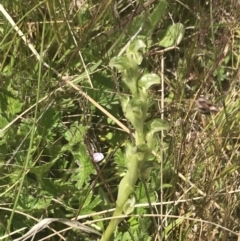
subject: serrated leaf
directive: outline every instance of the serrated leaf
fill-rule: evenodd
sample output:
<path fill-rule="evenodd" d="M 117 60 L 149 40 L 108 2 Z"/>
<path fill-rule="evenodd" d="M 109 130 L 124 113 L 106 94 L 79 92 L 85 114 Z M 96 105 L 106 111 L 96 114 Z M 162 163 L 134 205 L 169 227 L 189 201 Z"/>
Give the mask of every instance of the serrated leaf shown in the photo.
<path fill-rule="evenodd" d="M 123 167 L 125 167 L 126 163 L 125 154 L 121 151 L 123 150 L 119 149 L 114 153 L 114 160 L 118 166 Z M 128 150 L 129 152 L 129 147 Z"/>
<path fill-rule="evenodd" d="M 78 152 L 72 152 L 74 160 L 78 162 L 79 164 L 79 168 L 77 168 L 72 176 L 72 180 L 75 181 L 77 181 L 76 186 L 79 190 L 83 185 L 84 183 L 88 183 L 88 182 L 90 179 L 90 175 L 95 174 L 96 174 L 96 172 L 94 168 L 92 162 L 91 164 L 90 157 L 87 155 L 86 150 L 84 145 L 80 146 Z"/>
<path fill-rule="evenodd" d="M 19 205 L 18 209 L 27 210 L 40 210 L 44 209 L 48 207 L 52 200 L 52 198 L 47 196 L 46 196 L 43 198 L 33 196 L 28 194 L 29 195 L 25 195 L 23 194 L 20 198 L 18 204 Z"/>
<path fill-rule="evenodd" d="M 107 206 L 111 206 L 112 203 L 111 203 L 109 199 L 109 195 L 104 191 L 106 190 L 103 190 L 100 186 L 98 189 L 98 196 L 101 201 L 101 204 L 105 206 L 105 207 Z"/>
<path fill-rule="evenodd" d="M 84 140 L 83 139 L 83 138 L 86 132 L 86 128 L 83 125 L 79 124 L 77 123 L 79 122 L 75 122 L 71 125 L 70 129 L 67 130 L 64 134 L 64 136 L 68 142 L 72 145 L 76 144 Z"/>
<path fill-rule="evenodd" d="M 4 128 L 8 123 L 7 119 L 5 118 L 1 115 L 0 116 L 0 129 Z"/>
<path fill-rule="evenodd" d="M 3 88 L 0 88 L 0 113 L 5 112 L 7 111 L 8 103 L 8 98 L 10 98 L 14 99 L 14 95 L 9 91 Z"/>
<path fill-rule="evenodd" d="M 84 204 L 81 214 L 88 214 L 92 212 L 93 212 L 94 208 L 96 208 L 102 201 L 99 196 L 95 194 L 93 195 L 92 191 L 87 198 L 87 200 L 85 196 L 83 198 Z"/>
<path fill-rule="evenodd" d="M 166 48 L 169 47 L 176 45 L 178 45 L 181 41 L 184 35 L 185 29 L 183 24 L 179 23 L 175 24 L 174 24 L 168 27 L 159 43 L 159 45 Z"/>
<path fill-rule="evenodd" d="M 50 109 L 46 110 L 42 116 L 42 117 L 38 123 L 39 128 L 49 129 L 50 127 L 54 126 L 56 122 L 60 119 L 61 115 L 58 111 L 57 113 L 56 110 L 52 108 L 48 108 Z"/>
<path fill-rule="evenodd" d="M 13 115 L 18 113 L 21 112 L 23 104 L 18 101 L 17 99 L 9 98 L 8 99 L 8 109 L 9 113 L 11 113 Z"/>
<path fill-rule="evenodd" d="M 30 168 L 30 172 L 36 175 L 42 175 L 47 172 L 48 172 L 51 167 L 53 166 L 57 159 L 55 159 L 47 163 L 43 164 L 42 164 L 39 166 L 35 166 Z"/>
<path fill-rule="evenodd" d="M 43 137 L 47 136 L 47 142 L 50 142 L 54 139 L 52 139 L 55 134 L 56 133 L 51 131 L 51 130 L 53 127 L 58 125 L 61 116 L 60 112 L 58 112 L 54 109 L 52 108 L 50 108 L 44 112 L 37 126 L 37 134 Z"/>

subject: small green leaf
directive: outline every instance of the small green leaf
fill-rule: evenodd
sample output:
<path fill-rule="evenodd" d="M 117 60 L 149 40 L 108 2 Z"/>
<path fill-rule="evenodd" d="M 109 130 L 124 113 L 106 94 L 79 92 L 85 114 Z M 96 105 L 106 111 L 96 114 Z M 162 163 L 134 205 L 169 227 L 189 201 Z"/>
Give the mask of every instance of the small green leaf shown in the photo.
<path fill-rule="evenodd" d="M 126 113 L 128 104 L 129 104 L 130 100 L 130 98 L 128 97 L 123 96 L 121 99 L 121 105 L 124 113 Z"/>
<path fill-rule="evenodd" d="M 113 137 L 113 133 L 112 132 L 108 132 L 105 137 L 107 138 L 105 139 L 111 140 Z"/>
<path fill-rule="evenodd" d="M 147 74 L 144 74 L 139 81 L 138 84 L 139 87 L 143 87 L 147 89 L 150 89 L 148 88 L 155 84 L 159 84 L 160 82 L 160 78 L 157 74 L 151 73 Z"/>
<path fill-rule="evenodd" d="M 185 29 L 183 24 L 179 23 L 169 26 L 168 28 L 165 32 L 160 42 L 159 41 L 159 45 L 166 48 L 169 47 L 176 45 L 178 45 L 181 41 L 184 35 Z"/>
<path fill-rule="evenodd" d="M 18 113 L 21 112 L 22 108 L 22 105 L 24 105 L 17 100 L 18 99 L 8 98 L 8 107 L 9 113 L 11 113 L 13 115 Z"/>
<path fill-rule="evenodd" d="M 6 118 L 4 118 L 4 117 L 0 115 L 0 129 L 2 129 L 8 124 L 8 120 L 7 122 Z"/>
<path fill-rule="evenodd" d="M 167 121 L 160 119 L 154 119 L 152 120 L 147 123 L 147 127 L 149 128 L 150 132 L 154 133 L 159 131 L 166 130 L 169 128 L 169 125 Z"/>
<path fill-rule="evenodd" d="M 132 98 L 126 107 L 126 112 L 124 113 L 125 117 L 129 120 L 135 129 L 137 131 L 141 131 L 143 127 L 143 123 L 146 117 L 146 111 L 144 107 L 145 103 L 140 99 L 136 98 Z"/>
<path fill-rule="evenodd" d="M 128 201 L 124 204 L 123 208 L 123 212 L 127 215 L 131 214 L 134 210 L 134 208 L 136 201 L 135 196 L 132 196 L 131 198 L 127 200 Z"/>
<path fill-rule="evenodd" d="M 141 64 L 143 57 L 142 53 L 139 52 L 140 49 L 144 49 L 146 46 L 142 39 L 136 39 L 136 40 L 132 42 L 129 46 L 127 50 L 127 56 L 129 60 L 132 59 L 137 65 Z"/>
<path fill-rule="evenodd" d="M 141 108 L 143 104 L 143 101 L 142 103 L 141 99 L 136 98 L 132 98 L 129 102 L 127 106 L 127 111 L 132 112 L 140 118 L 140 117 L 142 114 L 142 108 Z"/>
<path fill-rule="evenodd" d="M 149 149 L 153 149 L 154 145 L 154 133 L 150 131 L 151 132 L 148 132 L 145 138 L 146 138 L 147 145 Z"/>
<path fill-rule="evenodd" d="M 131 64 L 131 63 L 127 57 L 123 56 L 119 56 L 112 58 L 110 61 L 109 65 L 110 67 L 114 67 L 118 69 L 120 71 L 124 71 L 131 68 L 132 67 L 134 67 Z"/>

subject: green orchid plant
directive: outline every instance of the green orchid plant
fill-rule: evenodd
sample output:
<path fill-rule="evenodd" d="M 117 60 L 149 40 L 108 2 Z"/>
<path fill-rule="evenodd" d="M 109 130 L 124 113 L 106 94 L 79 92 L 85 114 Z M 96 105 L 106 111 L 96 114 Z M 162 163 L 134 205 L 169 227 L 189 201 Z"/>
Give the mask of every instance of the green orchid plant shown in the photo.
<path fill-rule="evenodd" d="M 134 192 L 136 183 L 139 177 L 145 176 L 146 165 L 154 148 L 154 134 L 159 131 L 167 129 L 168 125 L 162 119 L 156 119 L 146 122 L 148 111 L 150 105 L 149 100 L 149 95 L 148 90 L 152 85 L 160 83 L 160 77 L 153 73 L 142 73 L 139 66 L 143 60 L 143 56 L 140 51 L 144 50 L 146 46 L 142 39 L 136 39 L 128 46 L 125 56 L 114 57 L 110 62 L 110 66 L 115 68 L 121 73 L 123 81 L 131 93 L 131 97 L 122 97 L 121 102 L 122 109 L 125 116 L 131 124 L 134 130 L 135 143 L 127 143 L 125 155 L 127 166 L 127 172 L 120 182 L 118 189 L 118 193 L 115 212 L 113 213 L 113 217 L 116 217 L 123 214 L 129 214 L 133 209 L 129 203 L 132 203 L 130 196 Z M 120 218 L 114 218 L 110 222 L 101 239 L 101 241 L 108 241 L 122 219 Z"/>

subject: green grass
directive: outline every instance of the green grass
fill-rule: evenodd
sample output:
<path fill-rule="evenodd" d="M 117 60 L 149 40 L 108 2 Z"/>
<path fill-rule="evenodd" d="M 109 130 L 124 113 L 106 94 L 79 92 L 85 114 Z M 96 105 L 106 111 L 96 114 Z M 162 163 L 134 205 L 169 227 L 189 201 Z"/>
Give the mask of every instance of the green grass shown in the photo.
<path fill-rule="evenodd" d="M 21 237 L 43 218 L 78 220 L 82 225 L 79 230 L 70 222 L 71 229 L 64 230 L 67 226 L 60 222 L 54 222 L 41 231 L 34 231 L 35 240 L 60 240 L 60 235 L 67 240 L 98 240 L 100 236 L 93 233 L 93 229 L 103 233 L 109 223 L 117 197 L 118 185 L 126 171 L 125 150 L 127 141 L 132 141 L 132 125 L 125 119 L 119 98 L 130 94 L 117 71 L 110 68 L 109 61 L 120 53 L 124 57 L 127 45 L 137 32 L 147 46 L 140 67 L 143 73 L 152 72 L 161 76 L 161 84 L 150 88 L 152 103 L 148 119 L 159 117 L 169 122 L 170 129 L 156 136 L 155 150 L 149 159 L 158 162 L 147 180 L 139 179 L 135 188 L 136 206 L 132 214 L 119 224 L 114 240 L 237 240 L 239 228 L 239 119 L 239 19 L 239 4 L 234 1 L 171 1 L 167 0 L 153 1 L 82 1 L 82 6 L 73 6 L 73 1 L 12 1 L 2 1 L 0 16 L 0 164 L 0 237 L 5 240 L 13 240 Z M 195 108 L 195 101 L 201 93 L 219 108 L 219 112 L 208 116 L 199 113 Z M 93 145 L 97 152 L 104 152 L 105 160 L 96 164 L 92 157 Z M 23 34 L 13 27 L 14 22 Z"/>

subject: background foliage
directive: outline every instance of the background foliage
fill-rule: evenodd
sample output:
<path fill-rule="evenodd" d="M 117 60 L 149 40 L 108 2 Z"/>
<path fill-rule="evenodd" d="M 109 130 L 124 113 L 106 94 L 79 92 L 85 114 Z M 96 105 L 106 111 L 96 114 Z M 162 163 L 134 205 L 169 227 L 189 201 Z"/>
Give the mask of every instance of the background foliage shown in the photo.
<path fill-rule="evenodd" d="M 125 171 L 124 151 L 126 141 L 132 137 L 108 115 L 100 110 L 90 101 L 89 96 L 131 130 L 131 125 L 124 119 L 118 96 L 129 94 L 122 82 L 119 74 L 109 68 L 110 59 L 118 55 L 138 30 L 142 28 L 139 34 L 148 46 L 140 68 L 160 75 L 162 83 L 151 88 L 152 102 L 150 118 L 160 116 L 169 122 L 170 128 L 156 139 L 157 155 L 150 157 L 159 163 L 161 168 L 156 167 L 145 182 L 139 181 L 135 194 L 137 203 L 143 205 L 134 209 L 135 217 L 130 217 L 120 224 L 114 240 L 168 240 L 236 240 L 239 229 L 239 120 L 239 24 L 240 20 L 239 3 L 232 0 L 203 1 L 199 0 L 173 1 L 168 0 L 130 1 L 81 1 L 61 0 L 37 2 L 33 1 L 3 0 L 1 4 L 24 34 L 28 41 L 24 43 L 1 10 L 0 17 L 0 78 L 0 170 L 2 174 L 0 180 L 0 236 L 6 235 L 24 227 L 28 228 L 10 236 L 9 240 L 19 238 L 42 218 L 57 218 L 80 219 L 81 223 L 92 221 L 92 227 L 102 233 L 108 222 L 102 218 L 112 216 L 106 211 L 115 206 L 118 184 Z M 207 116 L 198 113 L 193 104 L 201 93 L 207 96 L 219 109 L 218 113 Z M 66 240 L 97 240 L 100 236 L 72 229 L 61 233 Z M 59 236 L 48 237 L 54 230 L 60 232 L 66 227 L 61 223 L 54 223 L 35 235 L 35 239 L 60 240 Z M 92 157 L 93 152 L 102 152 L 105 157 L 104 161 L 95 163 Z M 42 60 L 54 69 L 45 66 L 29 49 L 30 43 L 42 57 Z M 67 81 L 71 82 L 85 93 L 73 88 Z M 161 201 L 161 205 L 153 205 Z"/>

